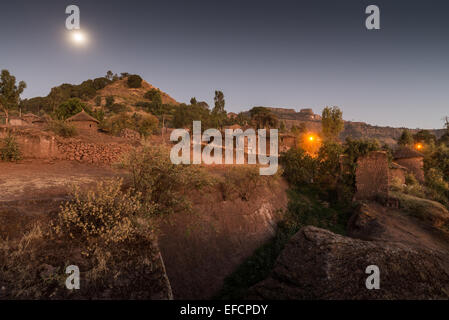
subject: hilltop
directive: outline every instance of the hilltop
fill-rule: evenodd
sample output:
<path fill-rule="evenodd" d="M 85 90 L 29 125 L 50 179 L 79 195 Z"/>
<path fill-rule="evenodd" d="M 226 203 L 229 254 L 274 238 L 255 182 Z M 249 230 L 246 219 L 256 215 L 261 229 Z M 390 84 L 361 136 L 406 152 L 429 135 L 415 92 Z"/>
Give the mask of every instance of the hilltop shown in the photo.
<path fill-rule="evenodd" d="M 104 98 L 108 96 L 113 96 L 115 103 L 126 104 L 124 105 L 134 106 L 136 103 L 147 100 L 144 96 L 147 92 L 153 89 L 159 91 L 162 99 L 162 103 L 165 104 L 180 105 L 176 100 L 166 93 L 155 87 L 144 80 L 142 82 L 141 87 L 137 88 L 129 88 L 127 84 L 127 79 L 117 80 L 107 85 L 101 89 L 96 92 L 96 96 Z M 95 106 L 95 97 L 88 101 L 88 105 Z"/>

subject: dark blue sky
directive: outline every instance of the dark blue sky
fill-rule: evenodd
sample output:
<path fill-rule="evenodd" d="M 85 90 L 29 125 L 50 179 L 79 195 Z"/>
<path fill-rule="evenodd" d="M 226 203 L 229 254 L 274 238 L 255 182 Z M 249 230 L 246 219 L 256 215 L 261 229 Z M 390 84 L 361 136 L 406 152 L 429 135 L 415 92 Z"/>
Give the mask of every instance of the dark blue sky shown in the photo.
<path fill-rule="evenodd" d="M 213 105 L 213 91 L 220 88 L 225 94 L 227 110 L 236 112 L 257 105 L 296 108 L 312 107 L 319 114 L 325 105 L 340 105 L 346 120 L 364 121 L 372 124 L 429 128 L 442 128 L 442 117 L 449 114 L 449 1 L 440 0 L 406 1 L 399 0 L 379 1 L 348 0 L 272 1 L 255 0 L 189 1 L 180 0 L 148 1 L 2 1 L 0 9 L 0 69 L 8 69 L 20 80 L 26 81 L 28 85 L 23 97 L 47 95 L 51 88 L 64 82 L 73 83 L 104 75 L 106 71 L 138 73 L 147 81 L 165 91 L 179 101 L 187 103 L 192 95 Z M 76 47 L 68 41 L 68 32 L 65 28 L 65 7 L 70 4 L 77 4 L 81 10 L 81 29 L 89 35 L 90 41 L 86 47 Z M 381 31 L 368 31 L 365 27 L 365 7 L 370 4 L 377 4 L 381 11 Z"/>

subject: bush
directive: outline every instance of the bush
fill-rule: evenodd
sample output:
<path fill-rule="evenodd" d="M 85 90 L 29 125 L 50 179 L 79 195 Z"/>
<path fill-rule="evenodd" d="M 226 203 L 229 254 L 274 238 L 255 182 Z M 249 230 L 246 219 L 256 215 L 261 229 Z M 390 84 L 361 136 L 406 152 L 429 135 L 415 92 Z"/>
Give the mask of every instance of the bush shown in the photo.
<path fill-rule="evenodd" d="M 171 161 L 169 155 L 169 149 L 162 146 L 150 146 L 138 152 L 134 150 L 123 159 L 121 166 L 129 170 L 133 188 L 142 194 L 142 198 L 146 206 L 153 208 L 153 212 L 160 214 L 165 214 L 183 210 L 191 210 L 191 204 L 185 195 L 187 191 L 200 189 L 213 184 L 211 179 L 196 167 L 188 165 L 174 165 Z"/>
<path fill-rule="evenodd" d="M 64 121 L 60 120 L 53 120 L 49 122 L 48 127 L 51 131 L 58 135 L 62 137 L 67 138 L 73 137 L 77 135 L 77 131 L 75 127 L 75 126 L 69 124 Z"/>
<path fill-rule="evenodd" d="M 114 100 L 115 100 L 113 96 L 107 96 L 105 100 L 106 100 L 106 102 L 105 106 L 108 107 L 112 107 L 113 103 L 114 105 Z"/>
<path fill-rule="evenodd" d="M 138 132 L 141 136 L 146 137 L 151 134 L 157 129 L 158 125 L 158 120 L 156 117 L 149 114 L 143 114 L 135 113 L 131 115 L 127 113 L 121 113 L 117 115 L 112 117 L 105 121 L 101 125 L 101 129 L 114 135 L 118 135 L 125 129 L 131 129 Z"/>
<path fill-rule="evenodd" d="M 140 193 L 135 193 L 130 190 L 126 192 L 121 192 L 122 180 L 109 180 L 111 181 L 99 182 L 94 190 L 82 191 L 79 187 L 75 187 L 71 195 L 73 199 L 65 203 L 62 207 L 56 221 L 53 226 L 53 230 L 57 236 L 62 237 L 66 236 L 81 242 L 91 243 L 93 239 L 99 240 L 105 245 L 122 242 L 128 240 L 134 232 L 132 220 L 139 214 L 142 207 L 140 200 Z"/>
<path fill-rule="evenodd" d="M 154 286 L 161 282 L 154 276 L 160 276 L 161 266 L 158 261 L 160 253 L 155 243 L 154 231 L 151 220 L 144 217 L 138 192 L 122 191 L 122 180 L 110 180 L 98 183 L 95 189 L 83 191 L 78 188 L 73 191 L 71 200 L 63 204 L 60 211 L 51 224 L 42 223 L 35 225 L 19 239 L 3 240 L 0 234 L 0 285 L 8 289 L 1 292 L 2 298 L 13 299 L 124 299 L 149 299 Z M 66 290 L 65 285 L 66 278 L 65 269 L 70 264 L 78 265 L 83 272 L 81 290 Z"/>
<path fill-rule="evenodd" d="M 123 112 L 127 111 L 127 107 L 126 106 L 122 104 L 114 103 L 113 105 L 109 107 L 111 112 L 118 114 Z"/>
<path fill-rule="evenodd" d="M 138 75 L 130 75 L 127 80 L 127 84 L 129 88 L 139 88 L 143 85 L 142 84 L 143 79 Z"/>
<path fill-rule="evenodd" d="M 284 175 L 288 182 L 294 187 L 299 187 L 297 186 L 312 184 L 314 181 L 315 174 L 317 169 L 318 162 L 303 150 L 299 148 L 292 148 L 281 155 L 280 159 L 280 163 L 284 169 Z"/>
<path fill-rule="evenodd" d="M 22 156 L 20 149 L 15 137 L 12 135 L 8 134 L 5 138 L 1 139 L 0 140 L 0 159 L 3 161 L 16 161 L 21 160 Z"/>
<path fill-rule="evenodd" d="M 428 193 L 429 198 L 433 200 L 437 201 L 443 204 L 449 208 L 449 184 L 444 178 L 444 174 L 440 170 L 432 168 L 426 174 L 426 185 Z"/>
<path fill-rule="evenodd" d="M 101 106 L 102 99 L 101 96 L 97 96 L 95 99 L 95 102 L 96 106 Z"/>

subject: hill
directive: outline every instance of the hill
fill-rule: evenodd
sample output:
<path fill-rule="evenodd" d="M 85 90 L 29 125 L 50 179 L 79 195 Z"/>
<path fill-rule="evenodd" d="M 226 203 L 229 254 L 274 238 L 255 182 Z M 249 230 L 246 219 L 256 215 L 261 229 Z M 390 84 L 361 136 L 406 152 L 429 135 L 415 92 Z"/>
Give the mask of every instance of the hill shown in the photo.
<path fill-rule="evenodd" d="M 127 79 L 117 80 L 107 85 L 101 89 L 96 92 L 96 96 L 88 101 L 88 105 L 95 106 L 95 100 L 98 95 L 104 99 L 108 96 L 114 96 L 114 102 L 117 103 L 124 104 L 128 106 L 134 106 L 138 102 L 148 100 L 144 98 L 145 93 L 153 89 L 157 90 L 160 92 L 163 104 L 168 104 L 179 105 L 179 103 L 174 99 L 166 93 L 155 87 L 147 82 L 143 80 L 141 88 L 129 88 L 127 84 Z"/>

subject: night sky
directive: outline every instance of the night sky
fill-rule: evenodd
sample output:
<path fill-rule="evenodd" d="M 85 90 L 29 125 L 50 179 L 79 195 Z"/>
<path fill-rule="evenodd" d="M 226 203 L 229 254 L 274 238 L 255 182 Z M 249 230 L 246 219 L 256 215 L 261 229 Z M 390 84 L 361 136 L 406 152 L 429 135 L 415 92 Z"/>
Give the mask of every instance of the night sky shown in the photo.
<path fill-rule="evenodd" d="M 52 87 L 65 83 L 79 83 L 87 79 L 102 76 L 108 71 L 136 73 L 180 102 L 188 102 L 193 95 L 213 105 L 214 90 L 222 90 L 225 95 L 227 110 L 237 112 L 257 105 L 294 108 L 312 108 L 319 114 L 325 105 L 337 105 L 342 109 L 346 120 L 363 121 L 371 124 L 428 128 L 439 128 L 443 126 L 442 118 L 449 114 L 449 1 L 353 0 L 268 1 L 256 0 L 188 1 L 184 0 L 144 1 L 2 1 L 0 5 L 0 69 L 6 69 L 28 84 L 23 97 L 46 96 Z M 89 43 L 81 48 L 68 41 L 65 8 L 71 4 L 79 5 L 81 12 L 81 29 L 88 34 Z M 379 5 L 381 12 L 381 30 L 368 31 L 365 27 L 365 7 L 370 4 Z"/>

